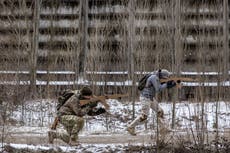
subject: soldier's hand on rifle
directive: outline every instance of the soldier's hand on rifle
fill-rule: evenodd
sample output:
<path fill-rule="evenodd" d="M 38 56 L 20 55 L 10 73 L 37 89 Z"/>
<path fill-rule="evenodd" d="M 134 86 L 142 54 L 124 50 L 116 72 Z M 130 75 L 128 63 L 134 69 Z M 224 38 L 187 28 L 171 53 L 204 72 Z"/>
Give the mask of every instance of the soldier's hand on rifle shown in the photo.
<path fill-rule="evenodd" d="M 88 105 L 90 108 L 96 107 L 97 106 L 97 102 L 89 102 Z"/>
<path fill-rule="evenodd" d="M 105 106 L 106 109 L 109 109 L 111 107 L 106 103 L 106 99 L 107 97 L 106 96 L 102 97 L 99 97 L 95 96 L 91 99 L 95 99 L 93 100 L 101 103 L 101 104 Z"/>
<path fill-rule="evenodd" d="M 105 99 L 106 101 L 106 97 L 105 96 L 103 97 L 93 96 L 89 99 L 90 101 L 90 103 L 96 103 L 96 106 L 99 101 L 102 105 L 104 105 L 106 109 L 109 109 L 111 107 L 106 103 Z M 95 105 L 94 107 L 96 107 Z"/>
<path fill-rule="evenodd" d="M 175 86 L 176 86 L 176 82 L 173 80 L 171 80 L 167 82 L 167 88 L 171 88 Z"/>
<path fill-rule="evenodd" d="M 96 103 L 102 101 L 102 99 L 97 97 L 98 96 L 84 96 L 84 99 L 89 100 L 91 102 L 95 102 Z"/>

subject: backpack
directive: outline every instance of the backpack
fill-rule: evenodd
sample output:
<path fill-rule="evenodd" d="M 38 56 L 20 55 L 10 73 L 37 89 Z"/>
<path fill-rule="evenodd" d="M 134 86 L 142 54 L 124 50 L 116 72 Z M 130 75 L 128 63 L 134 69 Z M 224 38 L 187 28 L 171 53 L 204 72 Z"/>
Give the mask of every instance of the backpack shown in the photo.
<path fill-rule="evenodd" d="M 62 91 L 58 98 L 58 102 L 56 107 L 57 111 L 62 107 L 60 106 L 63 106 L 68 99 L 73 95 L 75 94 L 75 91 L 73 90 L 68 89 L 63 91 Z"/>
<path fill-rule="evenodd" d="M 146 85 L 146 83 L 147 79 L 153 74 L 147 74 L 143 76 L 138 82 L 138 90 L 142 91 Z"/>

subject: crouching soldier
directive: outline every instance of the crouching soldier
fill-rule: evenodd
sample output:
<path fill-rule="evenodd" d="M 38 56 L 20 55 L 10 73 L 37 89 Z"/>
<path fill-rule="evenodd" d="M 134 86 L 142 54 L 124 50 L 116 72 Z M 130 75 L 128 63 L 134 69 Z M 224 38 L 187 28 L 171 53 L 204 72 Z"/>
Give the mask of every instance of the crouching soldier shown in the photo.
<path fill-rule="evenodd" d="M 73 146 L 79 145 L 78 139 L 78 135 L 81 130 L 82 130 L 84 126 L 84 122 L 85 122 L 83 117 L 86 115 L 94 116 L 99 115 L 106 112 L 106 111 L 103 107 L 98 108 L 96 107 L 97 105 L 98 99 L 94 99 L 92 98 L 93 96 L 92 91 L 89 87 L 84 87 L 80 90 L 75 90 L 74 92 L 62 106 L 58 109 L 57 114 L 58 120 L 63 126 L 67 133 L 61 133 L 54 131 L 53 130 L 48 132 L 49 142 L 49 143 L 53 143 L 54 139 L 60 139 L 70 145 Z M 80 100 L 90 100 L 90 102 L 84 105 L 80 105 Z"/>

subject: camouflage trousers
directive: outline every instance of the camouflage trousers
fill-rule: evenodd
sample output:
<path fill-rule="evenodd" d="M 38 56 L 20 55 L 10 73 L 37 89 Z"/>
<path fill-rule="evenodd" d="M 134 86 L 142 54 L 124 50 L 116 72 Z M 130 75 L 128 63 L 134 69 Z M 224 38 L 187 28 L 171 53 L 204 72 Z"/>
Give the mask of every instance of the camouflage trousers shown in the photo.
<path fill-rule="evenodd" d="M 80 131 L 81 131 L 84 126 L 84 119 L 81 117 L 80 117 L 73 115 L 64 115 L 60 117 L 60 122 L 64 127 L 66 131 L 64 134 L 64 132 L 60 133 L 57 133 L 56 138 L 60 139 L 67 143 L 69 143 L 71 139 L 71 141 L 77 141 L 78 139 L 78 135 Z"/>

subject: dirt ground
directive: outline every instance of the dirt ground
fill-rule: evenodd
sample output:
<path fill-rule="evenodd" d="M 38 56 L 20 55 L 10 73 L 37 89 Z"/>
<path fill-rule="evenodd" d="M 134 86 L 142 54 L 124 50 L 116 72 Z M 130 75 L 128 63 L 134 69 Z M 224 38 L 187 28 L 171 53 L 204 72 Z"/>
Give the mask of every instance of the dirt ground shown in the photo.
<path fill-rule="evenodd" d="M 145 132 L 140 133 L 136 136 L 132 136 L 125 132 L 123 133 L 98 133 L 83 135 L 79 135 L 79 141 L 84 144 L 133 144 L 137 143 L 142 144 L 155 144 L 157 139 L 156 138 L 156 133 L 147 131 Z M 27 133 L 21 133 L 23 132 L 19 133 L 9 134 L 4 140 L 6 143 L 23 144 L 43 145 L 48 144 L 48 139 L 47 134 Z M 163 140 L 168 143 L 170 142 L 173 143 L 177 143 L 179 144 L 182 140 L 186 143 L 197 142 L 199 139 L 199 132 L 190 133 L 183 131 L 175 131 L 170 133 L 164 137 L 159 137 Z M 209 133 L 205 133 L 204 141 L 205 143 L 210 142 L 216 138 L 216 132 L 207 132 Z M 230 141 L 230 131 L 225 131 L 223 132 L 219 132 L 219 137 L 223 137 L 229 141 Z M 55 140 L 53 145 L 66 145 L 65 143 L 59 140 Z"/>

